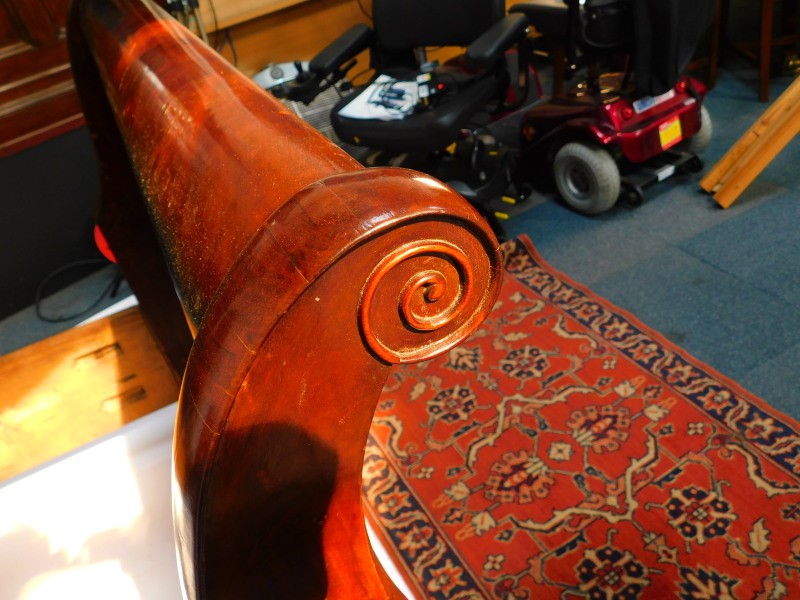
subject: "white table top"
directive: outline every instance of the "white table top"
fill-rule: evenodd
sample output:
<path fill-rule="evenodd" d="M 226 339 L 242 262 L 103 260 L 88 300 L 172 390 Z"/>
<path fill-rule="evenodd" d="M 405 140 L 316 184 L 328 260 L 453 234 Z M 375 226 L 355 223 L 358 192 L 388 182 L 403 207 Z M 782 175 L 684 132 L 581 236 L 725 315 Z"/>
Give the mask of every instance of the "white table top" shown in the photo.
<path fill-rule="evenodd" d="M 177 600 L 181 599 L 173 537 L 170 497 L 171 444 L 176 405 L 173 404 L 125 426 L 114 434 L 28 473 L 4 483 L 0 492 L 0 600 L 64 599 L 101 600 Z"/>

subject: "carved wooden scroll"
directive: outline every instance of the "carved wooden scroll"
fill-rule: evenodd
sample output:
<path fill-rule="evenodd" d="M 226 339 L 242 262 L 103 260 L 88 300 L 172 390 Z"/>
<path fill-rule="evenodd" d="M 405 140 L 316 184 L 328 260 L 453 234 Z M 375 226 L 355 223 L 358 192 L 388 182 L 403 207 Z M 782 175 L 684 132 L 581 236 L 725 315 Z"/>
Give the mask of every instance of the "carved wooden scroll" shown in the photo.
<path fill-rule="evenodd" d="M 364 447 L 375 405 L 391 364 L 424 360 L 451 349 L 476 328 L 494 304 L 501 277 L 497 240 L 476 212 L 452 190 L 424 174 L 400 169 L 365 169 L 241 75 L 159 9 L 133 0 L 84 0 L 74 4 L 70 26 L 71 51 L 84 107 L 98 147 L 104 179 L 101 225 L 144 305 L 149 304 L 151 325 L 178 370 L 187 344 L 170 340 L 184 335 L 183 311 L 195 337 L 183 378 L 174 445 L 174 513 L 177 544 L 187 598 L 383 598 L 398 594 L 375 561 L 364 528 L 360 489 Z M 157 258 L 162 249 L 180 305 Z M 149 215 L 155 236 L 144 231 L 143 216 Z"/>

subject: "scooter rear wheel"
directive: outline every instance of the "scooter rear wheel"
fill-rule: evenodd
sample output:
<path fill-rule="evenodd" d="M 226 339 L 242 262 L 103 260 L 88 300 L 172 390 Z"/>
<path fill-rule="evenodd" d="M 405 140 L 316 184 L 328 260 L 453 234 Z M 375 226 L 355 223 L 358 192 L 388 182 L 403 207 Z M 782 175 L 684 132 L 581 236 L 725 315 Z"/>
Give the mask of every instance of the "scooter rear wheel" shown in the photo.
<path fill-rule="evenodd" d="M 711 141 L 713 133 L 713 123 L 710 114 L 704 105 L 700 108 L 701 126 L 700 130 L 692 137 L 679 143 L 676 147 L 679 150 L 693 154 L 698 155 L 702 154 L 707 148 Z"/>
<path fill-rule="evenodd" d="M 560 194 L 570 207 L 583 214 L 592 215 L 601 213 L 611 208 L 616 202 L 620 194 L 620 174 L 617 164 L 605 149 L 578 142 L 566 143 L 557 153 L 554 162 L 554 172 L 555 182 Z"/>

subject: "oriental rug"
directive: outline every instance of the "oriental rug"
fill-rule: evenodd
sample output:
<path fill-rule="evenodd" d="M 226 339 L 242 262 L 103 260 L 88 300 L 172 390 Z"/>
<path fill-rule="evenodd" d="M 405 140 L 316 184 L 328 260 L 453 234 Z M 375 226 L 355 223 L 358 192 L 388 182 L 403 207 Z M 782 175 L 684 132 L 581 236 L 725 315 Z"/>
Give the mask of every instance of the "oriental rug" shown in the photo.
<path fill-rule="evenodd" d="M 366 453 L 363 480 L 368 516 L 420 598 L 588 598 L 595 599 L 670 598 L 693 599 L 762 598 L 800 598 L 800 438 L 797 424 L 631 317 L 545 264 L 527 239 L 518 239 L 503 245 L 506 275 L 501 296 L 488 320 L 473 337 L 438 360 L 399 369 L 391 375 L 379 403 Z"/>

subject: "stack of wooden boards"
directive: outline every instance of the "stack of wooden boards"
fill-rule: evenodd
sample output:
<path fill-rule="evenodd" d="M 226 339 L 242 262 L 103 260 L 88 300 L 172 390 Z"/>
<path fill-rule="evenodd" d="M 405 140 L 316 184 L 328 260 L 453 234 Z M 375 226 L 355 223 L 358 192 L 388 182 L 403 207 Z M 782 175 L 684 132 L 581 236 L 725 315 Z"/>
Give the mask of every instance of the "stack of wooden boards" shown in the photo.
<path fill-rule="evenodd" d="M 797 78 L 787 89 L 709 172 L 700 182 L 701 188 L 714 196 L 715 201 L 727 209 L 787 144 L 800 132 L 800 78 Z"/>

